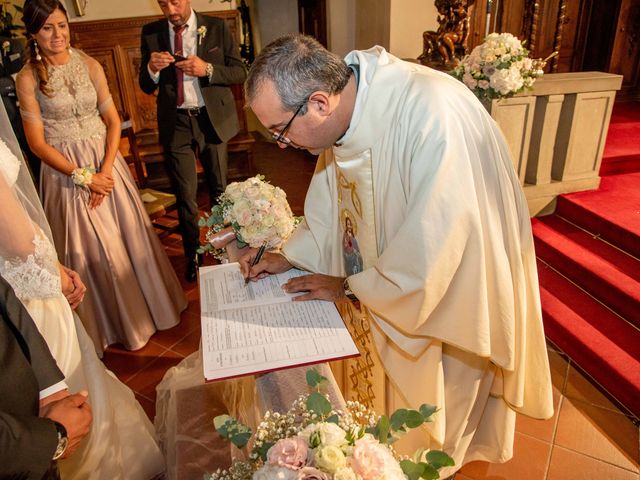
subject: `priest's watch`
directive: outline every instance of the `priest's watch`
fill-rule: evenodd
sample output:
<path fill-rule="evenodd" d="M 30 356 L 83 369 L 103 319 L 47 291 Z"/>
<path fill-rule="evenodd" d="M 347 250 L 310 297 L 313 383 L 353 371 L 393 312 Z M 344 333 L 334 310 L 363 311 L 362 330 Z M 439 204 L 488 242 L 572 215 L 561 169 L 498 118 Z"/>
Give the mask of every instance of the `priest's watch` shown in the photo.
<path fill-rule="evenodd" d="M 343 286 L 345 296 L 351 300 L 357 300 L 356 296 L 350 288 L 348 282 L 348 277 L 344 279 Z"/>
<path fill-rule="evenodd" d="M 211 83 L 212 77 L 214 72 L 214 68 L 212 64 L 211 63 L 207 63 L 206 66 L 206 74 L 208 78 L 209 83 Z"/>
<path fill-rule="evenodd" d="M 57 460 L 62 457 L 66 450 L 68 446 L 68 438 L 66 428 L 61 423 L 53 421 L 57 432 L 58 443 L 57 447 L 53 456 L 52 460 Z"/>

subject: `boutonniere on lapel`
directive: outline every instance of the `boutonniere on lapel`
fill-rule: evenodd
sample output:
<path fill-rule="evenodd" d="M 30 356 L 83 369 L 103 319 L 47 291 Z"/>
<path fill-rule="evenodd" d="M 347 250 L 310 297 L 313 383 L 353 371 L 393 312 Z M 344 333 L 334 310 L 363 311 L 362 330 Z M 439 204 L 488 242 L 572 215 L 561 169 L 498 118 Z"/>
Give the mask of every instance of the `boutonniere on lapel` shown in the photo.
<path fill-rule="evenodd" d="M 2 43 L 2 52 L 4 56 L 8 55 L 11 47 L 10 41 L 6 40 Z"/>
<path fill-rule="evenodd" d="M 207 27 L 204 25 L 200 25 L 197 30 L 198 40 L 198 45 L 200 46 L 202 42 L 202 41 L 205 36 L 207 32 Z"/>

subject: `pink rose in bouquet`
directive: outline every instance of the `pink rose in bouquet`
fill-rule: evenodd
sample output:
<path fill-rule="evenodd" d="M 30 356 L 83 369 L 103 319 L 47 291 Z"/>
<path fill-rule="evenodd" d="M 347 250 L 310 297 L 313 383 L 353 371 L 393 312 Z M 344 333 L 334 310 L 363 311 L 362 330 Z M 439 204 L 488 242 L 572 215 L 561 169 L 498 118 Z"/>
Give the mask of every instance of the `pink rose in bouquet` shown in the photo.
<path fill-rule="evenodd" d="M 296 470 L 302 468 L 306 464 L 308 452 L 308 445 L 305 439 L 298 437 L 291 437 L 282 439 L 275 443 L 269 450 L 267 454 L 267 460 L 269 464 L 281 466 Z"/>

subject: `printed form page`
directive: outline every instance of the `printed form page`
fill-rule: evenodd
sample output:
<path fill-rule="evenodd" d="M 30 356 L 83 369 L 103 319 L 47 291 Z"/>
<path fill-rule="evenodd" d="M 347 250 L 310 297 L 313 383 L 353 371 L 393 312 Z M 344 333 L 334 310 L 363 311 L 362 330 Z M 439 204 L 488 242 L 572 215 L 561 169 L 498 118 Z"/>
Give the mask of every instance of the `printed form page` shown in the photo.
<path fill-rule="evenodd" d="M 285 274 L 271 276 L 245 285 L 238 264 L 225 264 L 217 266 L 201 268 L 200 275 L 203 361 L 205 380 L 215 380 L 337 359 L 355 356 L 359 353 L 334 304 L 326 301 L 291 302 L 292 295 L 286 294 L 280 286 L 291 277 L 308 274 L 302 271 L 293 269 Z"/>

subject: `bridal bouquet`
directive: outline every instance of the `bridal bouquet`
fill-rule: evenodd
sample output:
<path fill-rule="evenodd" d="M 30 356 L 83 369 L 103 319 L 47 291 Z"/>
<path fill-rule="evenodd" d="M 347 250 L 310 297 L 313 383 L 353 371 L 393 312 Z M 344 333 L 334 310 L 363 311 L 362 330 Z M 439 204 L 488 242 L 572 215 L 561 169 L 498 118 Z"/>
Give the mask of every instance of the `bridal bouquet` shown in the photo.
<path fill-rule="evenodd" d="M 412 459 L 400 459 L 390 445 L 401 434 L 428 421 L 437 408 L 424 404 L 417 410 L 399 409 L 391 417 L 379 416 L 358 402 L 347 402 L 345 411 L 334 410 L 327 397 L 320 392 L 320 387 L 326 379 L 313 368 L 306 373 L 308 386 L 317 388 L 314 392 L 300 396 L 285 414 L 267 411 L 257 428 L 248 460 L 234 460 L 229 469 L 217 471 L 205 477 L 206 480 L 393 480 L 439 479 L 438 471 L 441 467 L 454 465 L 453 460 L 444 452 L 432 450 L 427 452 L 418 451 Z M 240 448 L 245 447 L 252 436 L 251 430 L 227 414 L 214 418 L 214 424 L 219 434 Z"/>
<path fill-rule="evenodd" d="M 479 98 L 489 100 L 496 98 L 509 97 L 526 89 L 531 89 L 536 78 L 542 75 L 546 60 L 533 60 L 528 57 L 529 52 L 522 44 L 518 38 L 508 33 L 492 33 L 486 37 L 483 43 L 474 48 L 470 54 L 464 57 L 460 65 L 450 72 L 456 78 L 464 83 Z"/>
<path fill-rule="evenodd" d="M 286 199 L 286 194 L 281 188 L 273 186 L 264 180 L 264 176 L 258 175 L 241 182 L 234 182 L 228 185 L 225 191 L 218 199 L 218 203 L 212 207 L 210 214 L 200 219 L 199 226 L 207 228 L 206 243 L 199 248 L 199 253 L 211 252 L 216 258 L 222 259 L 224 255 L 224 246 L 235 237 L 239 248 L 249 245 L 254 248 L 258 248 L 264 245 L 267 250 L 279 247 L 292 233 L 297 222 Z"/>

